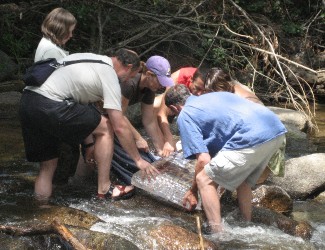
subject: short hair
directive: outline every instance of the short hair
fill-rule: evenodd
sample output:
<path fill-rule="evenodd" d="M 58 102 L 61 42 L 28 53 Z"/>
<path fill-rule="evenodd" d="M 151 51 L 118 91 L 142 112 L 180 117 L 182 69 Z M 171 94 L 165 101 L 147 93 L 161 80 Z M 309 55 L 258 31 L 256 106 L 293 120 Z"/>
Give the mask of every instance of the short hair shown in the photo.
<path fill-rule="evenodd" d="M 64 39 L 69 35 L 70 29 L 71 26 L 76 25 L 77 21 L 76 19 L 69 11 L 62 8 L 55 8 L 47 15 L 43 22 L 41 26 L 41 30 L 44 36 L 45 37 L 53 42 L 58 45 Z"/>
<path fill-rule="evenodd" d="M 189 90 L 185 85 L 181 84 L 177 84 L 174 86 L 170 87 L 167 91 L 165 95 L 165 103 L 167 107 L 171 106 L 172 105 L 184 105 L 188 97 L 191 95 Z"/>
<path fill-rule="evenodd" d="M 208 73 L 205 80 L 205 90 L 208 92 L 214 92 L 225 91 L 229 92 L 234 93 L 234 80 L 226 72 L 219 68 L 215 67 L 216 68 L 211 68 Z"/>
<path fill-rule="evenodd" d="M 192 80 L 193 81 L 194 81 L 199 78 L 202 79 L 203 83 L 205 81 L 208 71 L 209 73 L 209 68 L 202 67 L 198 67 L 200 68 L 197 68 L 193 75 Z"/>
<path fill-rule="evenodd" d="M 128 66 L 130 63 L 132 66 L 131 71 L 139 70 L 140 66 L 140 58 L 137 53 L 131 50 L 123 48 L 122 48 L 115 51 L 116 50 L 110 50 L 108 51 L 108 55 L 111 57 L 115 57 L 120 61 L 123 66 Z"/>

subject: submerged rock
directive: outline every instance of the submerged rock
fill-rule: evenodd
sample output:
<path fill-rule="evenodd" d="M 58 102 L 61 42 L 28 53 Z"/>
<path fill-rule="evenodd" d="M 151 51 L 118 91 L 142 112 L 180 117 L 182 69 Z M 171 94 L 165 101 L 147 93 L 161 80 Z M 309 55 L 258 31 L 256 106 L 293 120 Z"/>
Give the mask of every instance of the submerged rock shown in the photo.
<path fill-rule="evenodd" d="M 273 211 L 269 209 L 255 207 L 253 208 L 252 217 L 252 221 L 256 223 L 262 223 L 266 225 L 274 226 L 286 233 L 297 237 L 301 237 L 302 239 L 307 240 L 311 239 L 314 230 L 312 226 L 307 222 L 303 221 L 299 222 L 289 218 L 279 213 Z"/>
<path fill-rule="evenodd" d="M 198 235 L 183 228 L 175 225 L 162 225 L 156 228 L 155 228 L 148 233 L 155 241 L 155 246 L 151 249 L 165 249 L 163 250 L 174 249 L 202 249 L 200 245 L 200 240 Z M 207 239 L 203 239 L 203 243 L 204 249 L 217 249 L 216 245 Z"/>
<path fill-rule="evenodd" d="M 0 207 L 0 213 L 3 213 L 15 219 L 16 224 L 24 226 L 28 225 L 30 226 L 51 224 L 56 217 L 62 224 L 81 227 L 86 228 L 90 228 L 94 224 L 100 220 L 98 217 L 84 211 L 68 207 L 61 206 L 45 205 L 38 206 L 37 204 L 25 203 L 19 203 L 15 204 L 5 204 Z M 0 222 L 2 223 L 6 221 L 5 216 L 0 216 Z"/>
<path fill-rule="evenodd" d="M 98 232 L 87 230 L 82 228 L 74 227 L 69 227 L 69 229 L 73 234 L 80 242 L 82 244 L 87 248 L 94 250 L 103 250 L 108 249 L 112 250 L 129 249 L 127 250 L 139 249 L 137 246 L 128 240 L 122 237 L 118 236 L 114 234 Z"/>
<path fill-rule="evenodd" d="M 252 204 L 258 207 L 261 207 L 268 208 L 280 213 L 287 213 L 292 211 L 293 205 L 293 201 L 287 193 L 287 192 L 280 187 L 276 186 L 269 186 L 263 185 L 257 188 L 252 192 L 253 194 Z"/>

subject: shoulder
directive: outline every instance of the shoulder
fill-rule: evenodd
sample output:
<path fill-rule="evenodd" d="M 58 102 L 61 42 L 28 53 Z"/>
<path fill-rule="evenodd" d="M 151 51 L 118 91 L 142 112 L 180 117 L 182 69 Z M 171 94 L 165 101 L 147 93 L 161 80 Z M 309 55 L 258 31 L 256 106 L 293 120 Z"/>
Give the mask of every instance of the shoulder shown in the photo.
<path fill-rule="evenodd" d="M 198 68 L 192 67 L 183 67 L 185 68 L 181 68 L 180 71 L 180 75 L 190 75 L 192 76 L 197 69 Z"/>
<path fill-rule="evenodd" d="M 49 58 L 55 58 L 58 60 L 67 56 L 68 54 L 68 52 L 59 47 L 52 42 L 50 40 L 43 37 L 40 42 L 38 46 L 36 51 L 34 60 L 35 62 L 41 60 L 43 60 Z"/>
<path fill-rule="evenodd" d="M 125 98 L 130 99 L 139 89 L 139 84 L 141 76 L 141 73 L 139 73 L 133 78 L 129 79 L 129 80 L 124 82 L 120 82 L 122 93 Z"/>

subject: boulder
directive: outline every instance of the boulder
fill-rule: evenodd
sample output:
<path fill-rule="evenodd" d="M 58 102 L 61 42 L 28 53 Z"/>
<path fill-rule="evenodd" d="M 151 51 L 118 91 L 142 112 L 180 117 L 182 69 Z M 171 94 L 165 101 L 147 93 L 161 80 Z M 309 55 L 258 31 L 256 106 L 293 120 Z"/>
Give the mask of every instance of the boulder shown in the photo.
<path fill-rule="evenodd" d="M 303 238 L 305 240 L 309 240 L 312 236 L 314 229 L 308 222 L 303 221 L 299 222 L 289 218 L 281 214 L 276 212 L 269 209 L 261 208 L 254 207 L 252 213 L 252 222 L 258 223 L 262 223 L 266 225 L 271 225 L 275 226 L 281 230 L 282 231 L 286 233 L 294 236 Z"/>
<path fill-rule="evenodd" d="M 102 250 L 107 249 L 114 250 L 125 249 L 132 250 L 139 249 L 135 244 L 128 240 L 122 237 L 118 236 L 114 234 L 98 232 L 93 231 L 78 227 L 73 227 L 69 226 L 68 228 L 72 233 L 79 241 L 80 243 L 89 249 L 96 250 Z"/>
<path fill-rule="evenodd" d="M 317 153 L 294 158 L 287 160 L 285 164 L 286 165 L 286 169 L 284 177 L 279 177 L 273 176 L 269 178 L 268 183 L 278 186 L 284 189 L 289 194 L 291 198 L 296 199 L 305 199 L 312 196 L 313 194 L 318 193 L 325 189 L 325 181 L 324 177 L 325 173 L 325 153 Z"/>
<path fill-rule="evenodd" d="M 171 249 L 198 249 L 196 250 L 202 249 L 200 245 L 199 237 L 198 235 L 183 228 L 175 225 L 161 225 L 149 231 L 149 236 L 154 239 L 155 243 L 153 249 L 162 249 L 166 250 Z M 203 239 L 203 243 L 204 249 L 217 249 L 217 247 L 210 241 L 206 239 Z"/>
<path fill-rule="evenodd" d="M 290 128 L 294 127 L 301 131 L 305 132 L 310 131 L 313 127 L 312 123 L 311 122 L 302 112 L 290 109 L 277 107 L 273 107 L 269 106 L 268 108 L 274 112 L 285 125 L 285 126 Z"/>
<path fill-rule="evenodd" d="M 18 118 L 18 112 L 21 95 L 21 93 L 14 91 L 9 91 L 11 92 L 6 92 L 0 93 L 0 118 L 7 118 L 5 119 L 14 118 Z"/>
<path fill-rule="evenodd" d="M 293 201 L 290 197 L 287 192 L 280 187 L 276 186 L 270 186 L 262 185 L 257 188 L 252 192 L 253 194 L 252 204 L 257 207 L 262 207 L 270 209 L 280 213 L 287 213 L 292 211 L 293 205 Z"/>
<path fill-rule="evenodd" d="M 0 50 L 0 59 L 1 57 L 0 66 L 0 82 L 11 79 L 13 79 L 13 75 L 15 75 L 16 74 L 18 70 L 18 66 L 7 54 Z"/>
<path fill-rule="evenodd" d="M 317 151 L 317 146 L 313 144 L 309 138 L 309 135 L 314 134 L 315 130 L 314 126 L 308 117 L 305 116 L 302 112 L 294 110 L 284 108 L 274 107 L 267 107 L 271 110 L 276 114 L 285 126 L 288 132 L 286 134 L 286 155 L 289 157 L 297 157 L 303 155 L 314 153 Z"/>

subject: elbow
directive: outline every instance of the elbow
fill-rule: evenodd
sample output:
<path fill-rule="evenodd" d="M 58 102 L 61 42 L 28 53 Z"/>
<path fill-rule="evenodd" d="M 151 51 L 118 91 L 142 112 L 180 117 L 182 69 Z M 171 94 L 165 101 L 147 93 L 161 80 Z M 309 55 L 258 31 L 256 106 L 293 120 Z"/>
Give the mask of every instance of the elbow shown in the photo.
<path fill-rule="evenodd" d="M 128 125 L 124 120 L 123 118 L 122 120 L 121 120 L 117 123 L 113 123 L 112 125 L 114 133 L 118 136 L 123 135 L 121 134 L 125 133 L 125 130 L 130 128 L 128 126 Z"/>
<path fill-rule="evenodd" d="M 121 127 L 118 127 L 113 129 L 115 134 L 118 136 L 122 135 L 125 130 Z"/>

